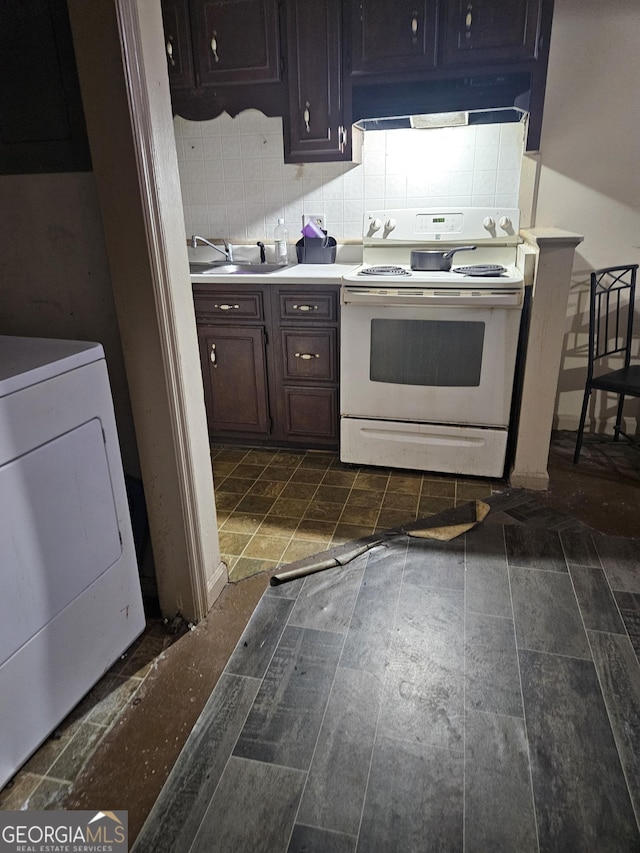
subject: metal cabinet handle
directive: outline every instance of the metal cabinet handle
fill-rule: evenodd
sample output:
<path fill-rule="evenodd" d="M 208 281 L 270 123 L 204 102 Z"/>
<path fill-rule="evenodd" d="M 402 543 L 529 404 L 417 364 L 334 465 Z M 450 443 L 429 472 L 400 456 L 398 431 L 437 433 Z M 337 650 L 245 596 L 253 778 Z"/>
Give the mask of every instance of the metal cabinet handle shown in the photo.
<path fill-rule="evenodd" d="M 172 67 L 175 67 L 175 60 L 173 56 L 173 37 L 169 34 L 166 44 L 166 52 L 168 60 Z"/>
<path fill-rule="evenodd" d="M 315 358 L 317 359 L 320 358 L 320 354 L 302 353 L 295 353 L 294 356 L 303 360 L 311 360 Z"/>
<path fill-rule="evenodd" d="M 472 35 L 471 31 L 473 22 L 473 5 L 470 1 L 467 5 L 467 9 L 465 19 L 465 38 L 470 39 Z"/>
<path fill-rule="evenodd" d="M 299 305 L 294 303 L 293 308 L 295 310 L 302 311 L 304 312 L 315 311 L 319 310 L 317 305 L 301 304 Z"/>
<path fill-rule="evenodd" d="M 303 118 L 305 126 L 306 132 L 310 134 L 310 103 L 306 100 L 303 114 Z"/>
<path fill-rule="evenodd" d="M 414 11 L 411 23 L 411 31 L 413 40 L 415 41 L 417 35 L 418 29 L 418 15 L 417 11 Z"/>
<path fill-rule="evenodd" d="M 213 366 L 217 368 L 216 353 L 216 345 L 217 344 L 213 343 L 211 345 L 210 360 L 213 365 Z"/>
<path fill-rule="evenodd" d="M 211 42 L 210 43 L 215 62 L 218 63 L 219 61 L 219 57 L 217 51 L 218 46 L 217 41 L 217 35 L 218 35 L 215 29 L 212 34 Z"/>
<path fill-rule="evenodd" d="M 347 144 L 348 138 L 347 130 L 344 126 L 340 125 L 338 128 L 338 146 L 340 153 L 344 153 Z"/>
<path fill-rule="evenodd" d="M 237 304 L 230 304 L 224 303 L 222 304 L 215 304 L 213 308 L 224 311 L 234 310 L 238 310 L 240 306 Z"/>

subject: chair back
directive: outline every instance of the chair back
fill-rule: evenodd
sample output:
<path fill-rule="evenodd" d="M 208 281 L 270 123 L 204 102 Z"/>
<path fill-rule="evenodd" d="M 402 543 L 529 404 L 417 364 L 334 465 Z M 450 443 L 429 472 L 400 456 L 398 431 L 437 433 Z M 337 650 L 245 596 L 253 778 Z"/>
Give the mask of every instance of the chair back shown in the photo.
<path fill-rule="evenodd" d="M 591 275 L 588 379 L 592 378 L 594 362 L 609 356 L 618 355 L 624 359 L 624 367 L 630 366 L 634 314 L 637 264 L 595 270 Z"/>

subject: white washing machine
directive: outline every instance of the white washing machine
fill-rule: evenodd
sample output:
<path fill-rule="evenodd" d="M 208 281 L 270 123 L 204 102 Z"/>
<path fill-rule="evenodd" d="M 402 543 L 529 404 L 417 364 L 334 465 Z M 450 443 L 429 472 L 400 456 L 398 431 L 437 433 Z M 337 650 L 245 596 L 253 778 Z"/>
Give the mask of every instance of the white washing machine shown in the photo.
<path fill-rule="evenodd" d="M 94 343 L 0 336 L 0 784 L 1 788 L 144 629 L 145 622 L 133 538 L 103 346 Z"/>

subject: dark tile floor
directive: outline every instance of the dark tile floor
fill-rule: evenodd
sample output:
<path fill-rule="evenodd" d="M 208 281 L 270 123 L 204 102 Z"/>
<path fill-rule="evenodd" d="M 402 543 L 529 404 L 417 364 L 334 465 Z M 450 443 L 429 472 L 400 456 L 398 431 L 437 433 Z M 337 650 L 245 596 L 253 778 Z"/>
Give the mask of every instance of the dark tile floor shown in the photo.
<path fill-rule="evenodd" d="M 212 452 L 221 553 L 228 567 L 230 580 L 237 581 L 256 573 L 276 569 L 280 564 L 296 561 L 325 549 L 441 511 L 504 489 L 503 482 L 406 471 L 343 465 L 335 453 L 260 449 L 214 446 Z"/>
<path fill-rule="evenodd" d="M 211 453 L 215 480 L 217 516 L 222 557 L 228 565 L 231 581 L 236 582 L 362 536 L 438 512 L 505 488 L 501 482 L 342 465 L 335 453 L 214 446 Z M 161 619 L 151 618 L 144 634 L 121 658 L 0 794 L 0 809 L 28 808 L 55 808 L 69 795 L 85 765 L 104 741 L 107 745 L 120 724 L 119 712 L 143 701 L 145 681 L 154 674 L 166 651 L 185 630 L 181 623 L 165 625 Z M 251 612 L 243 613 L 245 624 Z"/>
<path fill-rule="evenodd" d="M 66 748 L 75 760 L 63 762 L 65 767 L 75 766 L 75 777 L 60 779 L 44 777 L 40 766 L 32 773 L 18 774 L 13 785 L 0 794 L 0 808 L 105 808 L 128 809 L 131 839 L 137 836 L 184 744 L 216 684 L 255 676 L 231 676 L 223 671 L 251 615 L 262 596 L 269 577 L 264 572 L 228 585 L 208 618 L 191 631 L 176 636 L 158 621 L 151 623 L 151 641 L 132 651 L 120 664 L 120 679 L 129 680 L 128 666 L 135 665 L 136 690 L 121 703 L 122 691 L 99 684 L 87 704 L 120 709 L 101 730 L 88 755 L 76 738 L 44 744 L 45 758 L 51 768 Z M 592 441 L 587 444 L 579 466 L 572 466 L 573 434 L 555 434 L 550 455 L 550 490 L 545 493 L 519 492 L 521 499 L 506 513 L 496 505 L 489 518 L 494 523 L 524 525 L 528 528 L 561 531 L 563 536 L 584 526 L 572 522 L 574 518 L 608 535 L 640 538 L 640 455 L 625 444 L 614 445 Z M 586 629 L 592 658 L 598 661 L 592 633 L 612 634 L 615 645 L 620 634 L 595 627 L 587 621 L 588 599 L 602 588 L 602 576 L 578 554 L 567 566 Z M 615 599 L 636 649 L 640 649 L 640 599 L 633 580 L 620 575 Z M 628 701 L 617 716 L 631 733 L 637 731 L 637 706 Z M 319 542 L 315 550 L 339 543 L 335 527 L 328 541 Z M 291 544 L 304 516 L 300 517 L 295 530 L 287 526 L 284 538 Z M 448 494 L 446 506 L 454 507 L 466 499 L 457 495 Z M 504 491 L 504 484 L 480 484 L 485 495 L 495 489 Z M 237 508 L 221 508 L 221 528 Z M 635 555 L 622 560 L 634 578 Z M 315 831 L 298 829 L 306 844 Z M 488 587 L 479 584 L 474 593 L 481 600 Z M 218 471 L 216 486 L 233 472 Z M 515 570 L 548 572 L 514 565 Z M 483 603 L 477 607 L 479 615 L 490 605 Z M 331 835 L 340 849 L 341 839 Z"/>
<path fill-rule="evenodd" d="M 399 536 L 346 565 L 276 587 L 267 588 L 134 847 L 136 853 L 151 851 L 367 851 L 630 851 L 640 849 L 640 670 L 615 595 L 640 593 L 640 542 L 598 535 L 561 514 L 545 512 L 554 530 L 523 526 L 515 520 L 527 502 L 518 494 L 497 497 L 493 520 L 446 544 Z"/>

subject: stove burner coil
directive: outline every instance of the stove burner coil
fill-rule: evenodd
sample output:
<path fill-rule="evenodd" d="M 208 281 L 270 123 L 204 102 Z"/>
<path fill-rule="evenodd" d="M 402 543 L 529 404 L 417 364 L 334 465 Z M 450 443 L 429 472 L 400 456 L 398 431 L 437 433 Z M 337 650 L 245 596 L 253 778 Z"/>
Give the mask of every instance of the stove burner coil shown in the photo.
<path fill-rule="evenodd" d="M 459 267 L 452 269 L 452 272 L 458 273 L 463 275 L 476 276 L 496 276 L 506 272 L 506 267 L 499 265 L 492 265 L 488 264 L 484 265 L 480 264 L 478 265 L 474 265 Z"/>
<path fill-rule="evenodd" d="M 383 276 L 409 276 L 413 274 L 410 271 L 398 266 L 373 266 L 371 267 L 365 268 L 360 271 L 360 275 Z"/>

